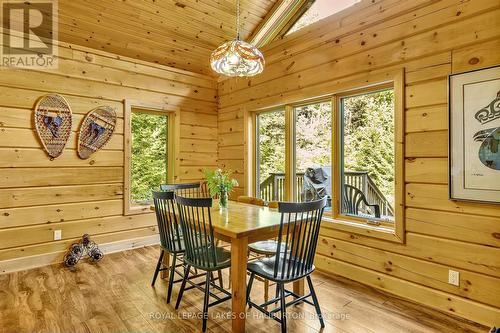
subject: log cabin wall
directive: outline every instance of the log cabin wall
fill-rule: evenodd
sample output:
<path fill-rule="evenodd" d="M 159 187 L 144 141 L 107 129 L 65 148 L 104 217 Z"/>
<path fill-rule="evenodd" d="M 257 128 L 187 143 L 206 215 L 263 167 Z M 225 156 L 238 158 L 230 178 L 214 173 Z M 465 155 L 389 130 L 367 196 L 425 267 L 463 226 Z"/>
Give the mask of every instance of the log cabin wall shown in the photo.
<path fill-rule="evenodd" d="M 217 149 L 216 81 L 211 77 L 117 56 L 107 53 L 61 43 L 59 50 L 59 69 L 54 71 L 14 70 L 1 69 L 0 77 L 0 273 L 61 261 L 68 246 L 85 233 L 89 233 L 95 241 L 109 251 L 124 249 L 157 242 L 156 218 L 151 213 L 123 216 L 124 162 L 124 98 L 180 108 L 180 148 L 176 181 L 184 182 L 202 179 L 202 167 L 216 167 Z M 33 108 L 39 97 L 48 93 L 61 93 L 69 102 L 73 112 L 73 133 L 62 155 L 52 162 L 37 140 L 32 119 Z M 116 109 L 118 120 L 116 131 L 107 146 L 87 160 L 81 160 L 76 154 L 77 130 L 84 115 L 98 105 L 109 105 Z M 53 241 L 53 232 L 56 228 L 62 230 L 62 241 Z"/>
<path fill-rule="evenodd" d="M 219 82 L 219 165 L 236 171 L 241 185 L 232 195 L 245 194 L 245 156 L 244 113 L 258 109 L 285 104 L 336 92 L 344 81 L 357 79 L 361 82 L 399 68 L 405 70 L 405 162 L 406 240 L 404 244 L 389 242 L 359 234 L 343 232 L 325 223 L 321 233 L 316 262 L 318 269 L 342 275 L 402 297 L 487 325 L 500 324 L 500 205 L 448 201 L 447 171 L 448 139 L 447 100 L 447 78 L 449 74 L 500 64 L 500 1 L 496 0 L 418 0 L 365 0 L 350 9 L 305 28 L 295 34 L 272 43 L 263 49 L 267 63 L 264 73 L 251 79 L 232 79 Z M 460 271 L 460 287 L 448 284 L 448 268 Z"/>

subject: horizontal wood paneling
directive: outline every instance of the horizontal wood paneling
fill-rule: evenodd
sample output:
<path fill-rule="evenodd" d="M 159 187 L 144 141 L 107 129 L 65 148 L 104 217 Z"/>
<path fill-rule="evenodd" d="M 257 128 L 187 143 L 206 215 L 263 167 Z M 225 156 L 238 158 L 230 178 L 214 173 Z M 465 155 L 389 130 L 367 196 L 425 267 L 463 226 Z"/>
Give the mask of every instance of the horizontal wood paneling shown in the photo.
<path fill-rule="evenodd" d="M 215 81 L 209 77 L 125 58 L 99 51 L 94 51 L 77 46 L 62 43 L 59 49 L 60 67 L 53 71 L 3 70 L 0 79 L 0 268 L 15 270 L 17 258 L 21 269 L 37 263 L 37 258 L 60 261 L 70 244 L 87 232 L 98 243 L 122 242 L 128 239 L 139 239 L 157 234 L 155 216 L 149 212 L 123 217 L 124 159 L 124 100 L 128 99 L 180 108 L 180 114 L 177 144 L 182 152 L 179 156 L 178 180 L 202 178 L 201 168 L 217 165 L 217 89 Z M 33 129 L 32 116 L 34 104 L 41 96 L 49 92 L 62 94 L 69 102 L 73 112 L 73 132 L 61 157 L 51 160 L 43 150 Z M 84 116 L 92 109 L 101 105 L 109 105 L 115 109 L 118 117 L 116 130 L 110 142 L 86 161 L 77 156 L 77 131 Z M 56 229 L 62 230 L 62 241 L 53 241 L 53 234 Z"/>
<path fill-rule="evenodd" d="M 411 183 L 406 186 L 406 206 L 411 207 L 423 208 L 456 212 L 489 216 L 499 216 L 500 207 L 498 205 L 490 204 L 478 204 L 473 202 L 459 201 L 453 201 L 449 200 L 448 185 L 432 184 L 417 184 Z"/>
<path fill-rule="evenodd" d="M 62 230 L 62 239 L 70 239 L 77 238 L 85 233 L 98 234 L 135 229 L 156 225 L 156 221 L 153 214 L 140 214 L 137 216 L 121 216 L 105 217 L 87 220 L 82 220 L 23 227 L 0 230 L 0 248 L 3 249 L 13 247 L 25 246 L 31 244 L 47 242 L 53 240 L 53 234 L 56 229 Z"/>
<path fill-rule="evenodd" d="M 428 17 L 427 21 L 430 26 L 437 27 L 430 31 L 426 31 L 404 38 L 404 44 L 400 40 L 365 51 L 346 56 L 339 56 L 333 45 L 330 56 L 324 51 L 320 53 L 317 49 L 310 55 L 302 55 L 296 56 L 308 67 L 305 69 L 297 68 L 299 59 L 288 60 L 283 62 L 270 65 L 266 70 L 266 74 L 251 80 L 253 94 L 246 93 L 244 89 L 239 90 L 227 95 L 222 94 L 219 99 L 224 106 L 234 105 L 257 97 L 255 96 L 279 94 L 280 91 L 297 89 L 337 77 L 349 75 L 354 71 L 361 72 L 385 67 L 395 63 L 415 59 L 430 54 L 442 52 L 461 46 L 467 46 L 471 40 L 484 41 L 497 36 L 498 23 L 496 18 L 499 14 L 498 10 L 491 10 L 487 13 L 480 16 L 467 17 L 457 16 L 455 7 L 454 22 L 440 27 Z M 483 11 L 488 8 L 494 8 L 499 5 L 490 1 L 480 1 L 474 12 Z M 271 80 L 281 76 L 288 78 L 277 85 Z M 318 56 L 326 62 L 320 64 L 313 59 Z M 238 84 L 243 87 L 248 84 L 242 80 Z M 313 67 L 311 63 L 319 64 Z M 330 63 L 330 59 L 336 60 Z"/>
<path fill-rule="evenodd" d="M 412 108 L 440 104 L 447 104 L 447 81 L 443 79 L 443 80 L 432 81 L 414 85 L 407 87 L 405 99 L 407 108 Z"/>
<path fill-rule="evenodd" d="M 453 62 L 452 64 L 453 72 L 459 72 L 482 68 L 497 65 L 500 61 L 500 53 L 495 51 L 500 47 L 500 39 L 496 38 L 491 41 L 479 44 L 475 44 L 461 49 L 453 50 Z"/>
<path fill-rule="evenodd" d="M 0 209 L 0 228 L 7 228 L 21 226 L 77 220 L 108 216 L 120 215 L 123 211 L 123 200 L 117 199 L 118 200 L 94 201 L 78 203 L 58 204 L 38 206 L 14 208 Z"/>
<path fill-rule="evenodd" d="M 438 263 L 497 277 L 500 277 L 500 249 L 496 247 L 483 246 L 475 244 L 451 240 L 442 238 L 406 232 L 406 244 L 397 245 L 367 236 L 346 233 L 338 231 L 333 228 L 326 227 L 321 231 L 324 237 L 339 239 L 371 247 L 385 250 Z M 328 241 L 322 239 L 322 242 Z"/>
<path fill-rule="evenodd" d="M 33 109 L 38 99 L 49 92 L 43 90 L 39 90 L 40 86 L 33 83 L 33 88 L 29 89 L 12 87 L 9 85 L 0 87 L 0 106 Z M 107 105 L 115 109 L 118 117 L 123 118 L 123 107 L 121 102 L 105 100 L 99 97 L 91 97 L 66 95 L 64 96 L 70 105 L 73 113 L 85 115 L 88 111 L 101 105 Z"/>
<path fill-rule="evenodd" d="M 0 146 L 3 147 L 28 148 L 35 148 L 40 146 L 40 143 L 35 131 L 30 129 L 8 128 L 0 128 Z M 123 150 L 123 134 L 114 133 L 110 140 L 103 149 L 106 150 Z M 67 143 L 67 148 L 76 148 L 78 143 L 78 136 L 77 132 L 73 132 Z"/>
<path fill-rule="evenodd" d="M 446 130 L 448 126 L 448 116 L 447 118 L 448 111 L 447 104 L 442 104 L 428 107 L 424 107 L 407 109 L 406 114 L 406 133 Z"/>
<path fill-rule="evenodd" d="M 118 199 L 123 197 L 123 184 L 97 184 L 93 185 L 60 186 L 40 187 L 18 188 L 0 189 L 0 208 L 20 207 L 29 206 L 50 204 L 63 203 L 79 202 Z"/>
<path fill-rule="evenodd" d="M 0 108 L 0 113 L 2 113 L 2 122 L 0 125 L 0 127 L 23 128 L 28 129 L 32 129 L 33 125 L 33 121 L 31 115 L 33 111 L 32 109 L 2 107 L 1 107 Z M 115 133 L 119 134 L 123 134 L 123 118 L 119 116 L 123 116 L 122 112 L 118 112 L 117 125 L 116 123 Z M 76 113 L 77 111 L 73 108 L 73 116 L 72 118 L 73 124 L 79 124 L 83 119 L 85 115 L 83 114 Z"/>
<path fill-rule="evenodd" d="M 12 168 L 8 169 L 4 168 L 0 168 L 0 188 L 26 187 L 43 186 L 71 185 L 82 184 L 117 183 L 123 182 L 123 169 L 119 167 L 95 167 L 93 168 L 39 168 L 36 172 L 31 168 Z"/>
<path fill-rule="evenodd" d="M 0 272 L 4 273 L 6 271 L 3 267 L 8 266 L 10 271 L 16 271 L 16 262 L 34 261 L 36 263 L 26 264 L 26 268 L 30 268 L 37 265 L 36 261 L 45 255 L 50 255 L 55 254 L 52 260 L 41 263 L 44 265 L 62 261 L 66 252 L 70 245 L 78 241 L 80 237 L 76 237 L 63 240 L 36 244 L 20 247 L 16 247 L 0 250 Z M 92 239 L 99 244 L 113 243 L 125 240 L 133 240 L 139 237 L 154 236 L 158 236 L 158 232 L 157 227 L 148 227 L 138 229 L 93 235 Z"/>
<path fill-rule="evenodd" d="M 415 208 L 407 208 L 406 213 L 406 228 L 408 232 L 424 234 L 444 238 L 454 239 L 459 241 L 476 243 L 500 248 L 500 234 L 499 230 L 500 216 L 492 217 L 458 213 Z"/>
<path fill-rule="evenodd" d="M 410 158 L 417 157 L 446 157 L 448 150 L 448 135 L 447 131 L 437 131 L 435 132 L 427 132 L 407 133 L 405 140 L 405 155 Z"/>
<path fill-rule="evenodd" d="M 407 158 L 405 165 L 405 181 L 409 183 L 425 183 L 446 184 L 448 181 L 448 160 L 445 158 Z"/>
<path fill-rule="evenodd" d="M 450 48 L 450 44 L 458 45 L 461 38 L 470 40 L 475 37 L 471 34 L 461 36 L 453 35 L 453 23 L 489 10 L 498 6 L 498 3 L 486 0 L 476 1 L 459 4 L 453 0 L 448 1 L 438 1 L 426 2 L 404 1 L 408 11 L 396 14 L 387 12 L 379 9 L 391 1 L 378 1 L 370 4 L 376 12 L 369 20 L 376 23 L 372 26 L 364 24 L 368 17 L 362 17 L 363 25 L 355 22 L 341 31 L 334 29 L 325 21 L 321 24 L 322 33 L 312 33 L 308 37 L 294 38 L 293 34 L 285 38 L 293 49 L 307 43 L 314 43 L 328 33 L 332 35 L 327 42 L 307 48 L 306 52 L 296 53 L 287 49 L 283 51 L 284 58 L 279 61 L 270 63 L 265 74 L 248 80 L 225 80 L 221 86 L 221 95 L 231 94 L 239 90 L 281 77 L 288 74 L 303 72 L 308 68 L 311 72 L 315 67 L 319 73 L 328 74 L 324 69 L 335 69 L 331 62 L 332 58 L 341 66 L 340 58 L 356 58 L 352 55 L 371 49 L 371 52 L 365 52 L 365 59 L 363 63 L 373 68 L 377 66 L 384 66 L 388 62 L 396 60 L 405 60 L 413 56 L 420 56 L 438 51 L 444 48 Z M 272 59 L 275 54 L 271 51 L 266 53 L 266 59 Z M 352 70 L 352 68 L 340 66 L 342 72 Z M 385 52 L 386 57 L 381 57 L 379 52 Z M 418 10 L 410 10 L 420 6 L 424 7 Z M 455 25 L 465 26 L 462 21 Z M 436 16 L 440 17 L 440 22 L 435 21 Z M 364 68 L 355 68 L 361 72 Z M 268 47 L 273 48 L 273 42 Z M 404 38 L 405 44 L 400 43 Z"/>
<path fill-rule="evenodd" d="M 448 195 L 448 117 L 447 78 L 448 74 L 500 64 L 498 45 L 500 33 L 498 1 L 471 1 L 449 0 L 423 1 L 398 1 L 384 0 L 372 2 L 363 0 L 355 12 L 326 19 L 265 47 L 267 66 L 262 75 L 248 79 L 228 79 L 219 83 L 219 165 L 237 169 L 239 179 L 245 179 L 244 112 L 273 107 L 338 92 L 355 82 L 360 86 L 384 81 L 390 71 L 400 68 L 405 70 L 405 171 L 406 228 L 405 243 L 399 244 L 356 233 L 349 233 L 328 222 L 323 223 L 316 265 L 319 269 L 340 274 L 387 291 L 490 326 L 494 323 L 500 325 L 500 308 L 497 301 L 500 278 L 500 205 L 450 201 Z M 449 269 L 459 270 L 461 279 L 459 288 L 447 283 Z M 235 195 L 247 193 L 243 182 Z"/>
<path fill-rule="evenodd" d="M 216 89 L 216 81 L 209 77 L 191 72 L 171 68 L 167 71 L 163 68 L 152 63 L 134 59 L 134 61 L 115 61 L 125 59 L 122 56 L 93 49 L 87 50 L 82 48 L 66 47 L 59 50 L 59 56 L 68 59 L 72 59 L 82 62 L 95 64 L 103 67 L 130 71 L 168 80 L 174 82 L 178 82 L 201 87 Z M 61 43 L 65 46 L 71 46 L 71 44 Z"/>
<path fill-rule="evenodd" d="M 123 166 L 123 151 L 101 151 L 97 154 L 93 154 L 88 160 L 78 159 L 76 150 L 72 149 L 66 148 L 64 153 L 59 157 L 51 161 L 47 156 L 49 156 L 40 148 L 31 149 L 23 148 L 0 148 L 0 167 L 4 168 L 27 167 L 69 167 L 92 166 L 98 167 L 103 166 Z"/>
<path fill-rule="evenodd" d="M 483 302 L 495 306 L 500 295 L 500 290 L 496 287 L 500 283 L 500 279 L 464 270 L 461 275 L 461 287 L 448 284 L 448 267 L 444 265 L 434 263 L 390 252 L 331 238 L 322 238 L 318 248 L 318 253 L 327 256 L 343 261 L 377 271 L 406 280 L 413 281 L 425 286 L 440 290 L 458 294 L 463 297 Z"/>
<path fill-rule="evenodd" d="M 446 312 L 452 315 L 456 315 L 468 318 L 474 318 L 476 322 L 491 323 L 498 322 L 499 312 L 497 308 L 463 298 L 450 293 L 444 292 L 395 277 L 332 258 L 320 255 L 316 255 L 316 266 L 321 270 L 338 274 L 385 291 Z"/>
<path fill-rule="evenodd" d="M 101 98 L 106 100 L 122 102 L 124 96 L 132 96 L 138 100 L 147 100 L 156 103 L 172 107 L 178 107 L 196 111 L 202 108 L 212 109 L 216 107 L 215 103 L 201 100 L 196 103 L 186 103 L 190 100 L 183 96 L 167 95 L 159 91 L 149 91 L 129 87 L 112 85 L 101 81 L 89 81 L 78 78 L 67 77 L 46 73 L 39 73 L 31 70 L 28 75 L 24 70 L 10 70 L 2 73 L 0 77 L 0 86 L 13 87 L 17 88 L 32 89 L 36 87 L 41 88 L 46 92 L 57 91 L 62 94 L 77 96 L 82 96 L 83 92 L 87 97 Z"/>

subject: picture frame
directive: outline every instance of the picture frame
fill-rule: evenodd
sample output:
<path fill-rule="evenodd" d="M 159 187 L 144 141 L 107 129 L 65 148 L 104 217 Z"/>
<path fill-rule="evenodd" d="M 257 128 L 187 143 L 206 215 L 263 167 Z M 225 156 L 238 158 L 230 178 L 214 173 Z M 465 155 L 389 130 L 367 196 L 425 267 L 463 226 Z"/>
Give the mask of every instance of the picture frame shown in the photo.
<path fill-rule="evenodd" d="M 500 65 L 454 74 L 448 76 L 449 138 L 449 199 L 454 200 L 461 200 L 500 204 Z"/>

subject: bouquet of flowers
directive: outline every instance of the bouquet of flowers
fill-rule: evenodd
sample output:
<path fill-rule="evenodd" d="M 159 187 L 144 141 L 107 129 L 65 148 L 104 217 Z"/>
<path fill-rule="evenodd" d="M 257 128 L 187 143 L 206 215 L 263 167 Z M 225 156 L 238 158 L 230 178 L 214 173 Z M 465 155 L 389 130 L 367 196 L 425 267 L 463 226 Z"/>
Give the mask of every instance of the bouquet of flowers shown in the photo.
<path fill-rule="evenodd" d="M 204 170 L 204 174 L 206 178 L 207 182 L 207 186 L 209 190 L 211 197 L 219 197 L 219 204 L 221 208 L 227 208 L 228 200 L 228 195 L 236 185 L 237 186 L 239 185 L 235 178 L 231 179 L 232 172 L 228 170 L 229 171 L 224 171 L 219 168 L 214 170 Z"/>

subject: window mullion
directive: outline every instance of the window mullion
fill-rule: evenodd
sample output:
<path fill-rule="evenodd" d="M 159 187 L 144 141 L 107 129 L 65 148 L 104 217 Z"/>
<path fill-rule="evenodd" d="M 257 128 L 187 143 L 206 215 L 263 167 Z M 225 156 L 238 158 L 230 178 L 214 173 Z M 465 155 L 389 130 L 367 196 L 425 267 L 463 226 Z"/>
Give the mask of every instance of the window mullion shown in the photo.
<path fill-rule="evenodd" d="M 285 201 L 293 201 L 295 196 L 294 189 L 295 166 L 295 121 L 294 108 L 290 105 L 286 105 L 285 108 Z"/>
<path fill-rule="evenodd" d="M 332 142 L 331 149 L 332 149 L 331 153 L 332 159 L 331 166 L 332 188 L 332 210 L 334 218 L 337 218 L 340 212 L 339 208 L 341 203 L 340 196 L 340 182 L 341 178 L 340 173 L 340 155 L 339 151 L 340 147 L 340 119 L 339 100 L 338 96 L 334 95 L 331 100 L 332 108 L 332 129 L 331 138 Z"/>

